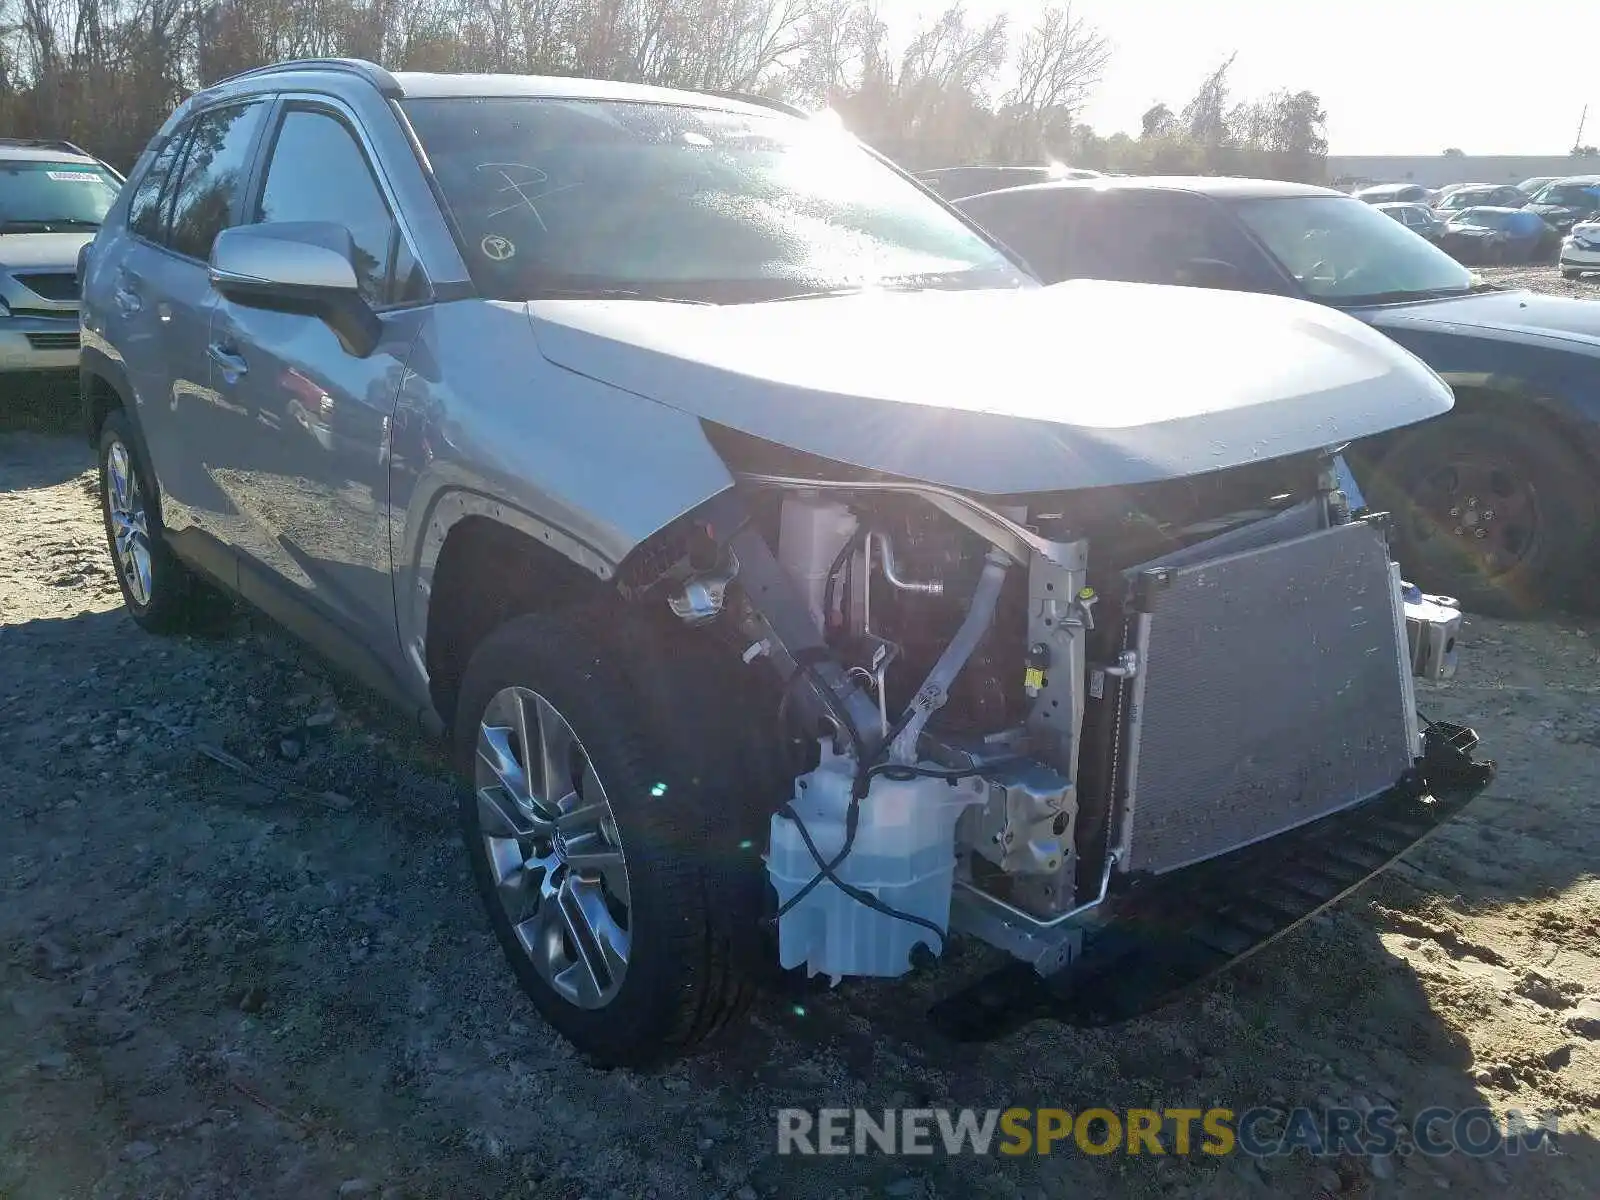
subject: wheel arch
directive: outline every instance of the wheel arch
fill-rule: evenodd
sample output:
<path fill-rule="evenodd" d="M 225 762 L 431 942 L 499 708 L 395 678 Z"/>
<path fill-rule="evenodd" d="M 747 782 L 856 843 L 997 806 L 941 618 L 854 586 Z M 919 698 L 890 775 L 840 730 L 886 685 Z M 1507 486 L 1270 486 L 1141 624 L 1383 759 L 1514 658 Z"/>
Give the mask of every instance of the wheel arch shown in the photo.
<path fill-rule="evenodd" d="M 97 444 L 101 427 L 109 412 L 119 409 L 134 414 L 133 391 L 121 364 L 91 346 L 84 346 L 80 352 L 79 375 L 81 429 L 87 441 L 92 445 Z M 137 417 L 130 414 L 130 423 L 134 426 L 136 435 L 142 438 Z"/>
<path fill-rule="evenodd" d="M 1583 465 L 1592 468 L 1600 466 L 1600 409 L 1587 413 L 1549 389 L 1521 379 L 1508 379 L 1482 373 L 1442 372 L 1441 377 L 1451 386 L 1456 401 L 1451 410 L 1423 424 L 1450 420 L 1453 414 L 1501 415 L 1510 412 L 1523 420 L 1530 416 L 1563 439 Z M 1356 458 L 1368 468 L 1378 466 L 1403 437 L 1419 427 L 1410 424 L 1365 440 L 1356 450 Z"/>
<path fill-rule="evenodd" d="M 148 487 L 154 489 L 151 499 L 159 506 L 163 491 L 140 418 L 134 390 L 120 362 L 92 346 L 85 346 L 80 355 L 79 380 L 81 429 L 89 445 L 98 452 L 98 444 L 105 421 L 112 412 L 121 412 L 125 416 L 133 443 L 131 447 L 145 473 Z"/>
<path fill-rule="evenodd" d="M 614 564 L 593 547 L 524 510 L 471 490 L 454 489 L 436 498 L 419 550 L 411 593 L 408 657 L 425 680 L 434 708 L 447 725 L 453 718 L 456 696 L 469 658 L 481 640 L 511 617 L 553 609 L 578 600 L 599 600 L 613 595 Z"/>

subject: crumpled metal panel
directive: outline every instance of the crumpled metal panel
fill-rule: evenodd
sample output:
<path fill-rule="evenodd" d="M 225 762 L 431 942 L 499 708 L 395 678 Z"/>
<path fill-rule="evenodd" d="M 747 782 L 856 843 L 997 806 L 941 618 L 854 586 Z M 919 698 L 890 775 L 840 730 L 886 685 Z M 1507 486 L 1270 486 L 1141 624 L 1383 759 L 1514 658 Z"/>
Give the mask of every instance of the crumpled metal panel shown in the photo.
<path fill-rule="evenodd" d="M 1404 659 L 1394 613 L 1393 582 L 1386 545 L 1377 528 L 1359 522 L 1173 570 L 1170 585 L 1156 593 L 1145 662 L 1146 680 L 1128 870 L 1161 873 L 1249 844 L 1364 800 L 1392 785 L 1412 763 L 1401 676 Z"/>

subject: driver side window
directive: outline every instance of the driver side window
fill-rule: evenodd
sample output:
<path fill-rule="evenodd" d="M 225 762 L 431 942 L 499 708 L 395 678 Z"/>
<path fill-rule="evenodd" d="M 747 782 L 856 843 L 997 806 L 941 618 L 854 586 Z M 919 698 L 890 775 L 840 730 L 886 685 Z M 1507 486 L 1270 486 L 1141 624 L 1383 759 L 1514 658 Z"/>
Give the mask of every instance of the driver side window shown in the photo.
<path fill-rule="evenodd" d="M 285 111 L 276 138 L 253 220 L 260 222 L 332 221 L 350 230 L 362 295 L 371 305 L 380 306 L 420 299 L 424 290 L 420 269 L 412 259 L 357 139 L 343 120 L 324 110 L 296 106 Z"/>

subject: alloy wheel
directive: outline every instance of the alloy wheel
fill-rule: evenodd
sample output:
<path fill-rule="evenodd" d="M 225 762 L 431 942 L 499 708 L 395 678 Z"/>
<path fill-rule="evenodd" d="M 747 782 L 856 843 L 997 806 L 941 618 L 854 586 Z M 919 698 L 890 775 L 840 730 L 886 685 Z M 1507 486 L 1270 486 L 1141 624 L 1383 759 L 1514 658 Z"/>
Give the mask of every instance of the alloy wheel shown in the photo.
<path fill-rule="evenodd" d="M 150 603 L 152 595 L 152 564 L 147 513 L 137 475 L 126 447 L 121 441 L 112 441 L 106 454 L 107 510 L 115 552 L 116 568 L 135 603 L 142 609 Z"/>
<path fill-rule="evenodd" d="M 492 696 L 479 723 L 474 780 L 481 842 L 500 903 L 519 943 L 539 977 L 561 997 L 581 1009 L 602 1009 L 616 997 L 626 973 L 632 940 L 631 899 L 627 866 L 613 808 L 592 760 L 565 717 L 547 699 L 529 688 L 507 687 Z"/>

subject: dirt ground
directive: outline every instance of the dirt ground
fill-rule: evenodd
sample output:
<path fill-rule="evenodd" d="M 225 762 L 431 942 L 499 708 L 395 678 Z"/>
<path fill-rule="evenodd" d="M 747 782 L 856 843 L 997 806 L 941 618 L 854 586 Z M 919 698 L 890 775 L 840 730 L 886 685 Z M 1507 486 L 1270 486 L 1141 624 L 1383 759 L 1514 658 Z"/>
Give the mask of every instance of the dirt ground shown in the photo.
<path fill-rule="evenodd" d="M 1600 621 L 1469 622 L 1459 678 L 1420 690 L 1425 713 L 1477 726 L 1502 772 L 1490 792 L 1387 875 L 1218 983 L 1144 1020 L 1091 1033 L 1040 1023 L 990 1046 L 948 1046 L 928 1033 L 919 1014 L 949 983 L 949 965 L 900 985 L 846 985 L 829 995 L 763 1002 L 747 1029 L 694 1060 L 655 1075 L 593 1071 L 576 1062 L 517 992 L 468 883 L 450 812 L 455 789 L 435 750 L 360 691 L 334 678 L 267 623 L 240 614 L 210 639 L 155 640 L 122 613 L 93 500 L 90 452 L 71 435 L 0 433 L 0 1180 L 0 1197 L 380 1197 L 727 1198 L 1152 1196 L 1345 1198 L 1447 1194 L 1474 1199 L 1600 1196 L 1600 1042 Z M 1509 1109 L 1560 1115 L 1562 1154 L 1487 1158 L 1086 1157 L 1071 1149 L 1045 1158 L 779 1158 L 773 1110 L 788 1106 L 1248 1107 L 1256 1103 Z"/>

